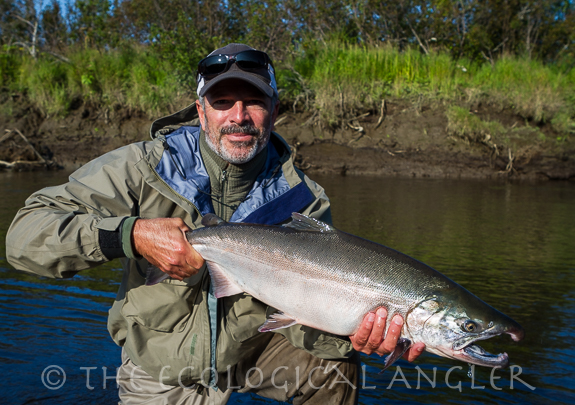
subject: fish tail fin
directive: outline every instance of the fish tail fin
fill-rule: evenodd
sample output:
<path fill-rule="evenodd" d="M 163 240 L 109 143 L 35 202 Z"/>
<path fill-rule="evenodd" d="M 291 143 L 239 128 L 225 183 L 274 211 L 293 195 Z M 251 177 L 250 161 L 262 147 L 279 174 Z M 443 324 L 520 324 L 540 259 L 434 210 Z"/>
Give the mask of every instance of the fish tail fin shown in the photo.
<path fill-rule="evenodd" d="M 145 285 L 150 286 L 157 284 L 170 277 L 169 275 L 158 268 L 154 266 L 150 265 L 147 270 L 146 274 L 146 278 Z"/>

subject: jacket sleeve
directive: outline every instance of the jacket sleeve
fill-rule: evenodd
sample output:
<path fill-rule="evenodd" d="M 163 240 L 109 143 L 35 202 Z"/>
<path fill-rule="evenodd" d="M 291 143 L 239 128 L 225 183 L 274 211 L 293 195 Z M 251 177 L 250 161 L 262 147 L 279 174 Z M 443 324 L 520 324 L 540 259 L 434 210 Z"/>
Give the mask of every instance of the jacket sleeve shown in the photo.
<path fill-rule="evenodd" d="M 126 218 L 137 215 L 137 201 L 142 177 L 133 165 L 144 156 L 142 143 L 127 146 L 108 153 L 90 162 L 72 174 L 66 184 L 45 188 L 31 195 L 27 200 L 24 207 L 18 212 L 7 233 L 6 242 L 7 260 L 17 269 L 48 277 L 59 278 L 72 277 L 78 271 L 96 266 L 115 257 L 120 257 L 121 246 L 117 243 L 122 240 L 115 236 L 120 232 L 122 223 Z"/>

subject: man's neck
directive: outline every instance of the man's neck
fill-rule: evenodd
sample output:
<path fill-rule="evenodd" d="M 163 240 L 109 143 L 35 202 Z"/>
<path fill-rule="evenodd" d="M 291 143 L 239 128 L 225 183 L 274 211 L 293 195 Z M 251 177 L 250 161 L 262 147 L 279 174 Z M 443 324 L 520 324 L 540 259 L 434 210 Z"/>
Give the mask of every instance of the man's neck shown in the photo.
<path fill-rule="evenodd" d="M 267 159 L 267 146 L 251 160 L 244 164 L 236 165 L 226 161 L 219 156 L 215 151 L 211 149 L 205 138 L 206 134 L 202 131 L 200 135 L 200 152 L 210 179 L 213 206 L 216 214 L 226 221 L 230 219 L 235 210 L 251 189 L 256 178 L 263 168 Z"/>

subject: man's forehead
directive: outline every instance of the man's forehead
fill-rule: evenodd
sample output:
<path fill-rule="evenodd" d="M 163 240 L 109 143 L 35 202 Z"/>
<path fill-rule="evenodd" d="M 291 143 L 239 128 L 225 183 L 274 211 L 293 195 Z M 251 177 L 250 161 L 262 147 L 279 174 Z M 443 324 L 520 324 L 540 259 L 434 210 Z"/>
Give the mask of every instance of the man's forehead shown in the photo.
<path fill-rule="evenodd" d="M 226 96 L 245 97 L 259 97 L 267 99 L 270 98 L 254 86 L 242 80 L 231 79 L 219 83 L 211 89 L 210 89 L 206 95 L 209 98 Z"/>

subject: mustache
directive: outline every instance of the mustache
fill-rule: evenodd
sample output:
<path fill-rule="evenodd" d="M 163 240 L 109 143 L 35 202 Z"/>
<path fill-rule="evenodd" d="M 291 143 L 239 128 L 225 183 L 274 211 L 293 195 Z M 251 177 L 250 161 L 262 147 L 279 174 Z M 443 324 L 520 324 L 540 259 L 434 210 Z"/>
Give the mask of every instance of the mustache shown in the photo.
<path fill-rule="evenodd" d="M 239 133 L 256 136 L 260 135 L 260 130 L 256 127 L 252 125 L 245 125 L 241 126 L 233 125 L 232 126 L 228 126 L 220 128 L 219 133 L 220 131 L 220 135 Z"/>

